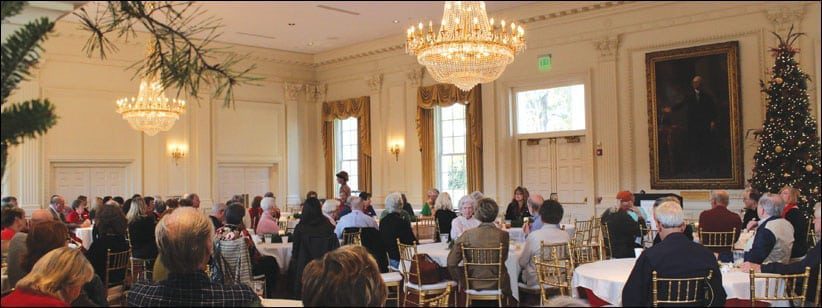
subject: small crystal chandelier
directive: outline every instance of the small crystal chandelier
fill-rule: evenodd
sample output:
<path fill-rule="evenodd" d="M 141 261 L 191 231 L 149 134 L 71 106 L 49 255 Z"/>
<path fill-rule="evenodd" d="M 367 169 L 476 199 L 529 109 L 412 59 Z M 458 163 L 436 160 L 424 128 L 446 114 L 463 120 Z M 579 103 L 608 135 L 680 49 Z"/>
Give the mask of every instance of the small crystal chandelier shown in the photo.
<path fill-rule="evenodd" d="M 157 75 L 145 75 L 141 81 L 138 96 L 129 98 L 121 98 L 116 101 L 117 107 L 116 111 L 127 121 L 134 130 L 142 131 L 149 136 L 153 136 L 162 131 L 167 131 L 171 129 L 176 121 L 185 110 L 185 100 L 170 99 L 165 95 L 163 86 L 160 79 Z M 154 52 L 154 44 L 157 42 L 153 39 L 147 43 L 146 50 L 146 56 Z M 145 6 L 148 8 L 154 4 L 150 2 Z"/>
<path fill-rule="evenodd" d="M 406 52 L 417 57 L 419 63 L 425 66 L 436 81 L 453 84 L 464 91 L 470 91 L 476 84 L 490 82 L 497 79 L 509 64 L 514 61 L 514 56 L 525 49 L 524 29 L 512 22 L 508 24 L 503 20 L 496 24 L 492 17 L 489 23 L 484 1 L 446 1 L 439 31 L 434 33 L 433 23 L 429 21 L 427 30 L 422 22 L 408 29 L 407 36 Z"/>

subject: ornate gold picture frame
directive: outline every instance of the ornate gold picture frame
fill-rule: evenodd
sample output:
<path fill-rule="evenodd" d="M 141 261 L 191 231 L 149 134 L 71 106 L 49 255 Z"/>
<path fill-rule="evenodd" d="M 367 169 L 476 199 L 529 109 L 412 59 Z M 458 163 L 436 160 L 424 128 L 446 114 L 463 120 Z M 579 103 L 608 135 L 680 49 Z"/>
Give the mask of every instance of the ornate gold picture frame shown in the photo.
<path fill-rule="evenodd" d="M 651 189 L 709 189 L 713 188 L 736 189 L 744 187 L 739 78 L 738 58 L 739 54 L 738 41 L 720 43 L 650 53 L 646 53 L 646 69 L 649 124 Z"/>

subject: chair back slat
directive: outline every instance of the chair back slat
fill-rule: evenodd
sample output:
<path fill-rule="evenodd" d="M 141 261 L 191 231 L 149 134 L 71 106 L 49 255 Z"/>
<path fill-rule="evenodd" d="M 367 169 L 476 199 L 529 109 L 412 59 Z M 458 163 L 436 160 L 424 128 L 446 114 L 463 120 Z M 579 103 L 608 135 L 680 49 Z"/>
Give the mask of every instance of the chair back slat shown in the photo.
<path fill-rule="evenodd" d="M 419 306 L 424 307 L 448 307 L 448 301 L 450 294 L 451 296 L 452 289 L 451 285 L 447 285 L 444 292 L 434 297 L 420 300 Z"/>
<path fill-rule="evenodd" d="M 700 227 L 698 230 L 699 239 L 704 247 L 713 248 L 726 248 L 732 251 L 735 238 L 736 228 L 732 228 L 732 230 L 727 232 L 707 232 L 702 230 Z"/>
<path fill-rule="evenodd" d="M 343 234 L 343 245 L 349 245 L 362 246 L 362 230 L 360 229 L 356 229 L 356 231 L 352 231 L 346 230 Z"/>
<path fill-rule="evenodd" d="M 711 278 L 713 274 L 713 270 L 709 270 L 706 276 L 702 276 L 686 278 L 665 278 L 659 277 L 656 271 L 652 271 L 652 303 L 654 307 L 664 304 L 674 304 L 681 305 L 685 304 L 694 305 L 701 305 L 710 295 L 700 291 Z M 666 292 L 662 298 L 659 293 L 660 288 Z"/>
<path fill-rule="evenodd" d="M 419 263 L 417 262 L 413 262 L 417 253 L 417 249 L 416 245 L 412 244 L 402 244 L 398 238 L 397 242 L 400 258 L 400 269 L 403 275 L 407 276 L 407 281 L 421 281 Z M 409 267 L 414 266 L 414 269 Z"/>
<path fill-rule="evenodd" d="M 503 244 L 501 244 L 497 248 L 478 248 L 466 247 L 460 244 L 463 254 L 464 273 L 466 285 L 466 289 L 479 290 L 473 286 L 478 282 L 494 282 L 495 287 L 490 289 L 501 289 L 501 276 L 503 264 L 502 257 Z M 494 276 L 485 278 L 477 277 L 473 277 L 472 273 L 482 269 L 487 269 L 496 272 Z"/>
<path fill-rule="evenodd" d="M 750 296 L 752 304 L 758 301 L 795 301 L 794 305 L 802 306 L 805 301 L 807 293 L 808 279 L 810 276 L 810 268 L 806 267 L 804 273 L 798 274 L 789 274 L 783 275 L 767 273 L 756 273 L 752 268 L 749 273 L 750 277 Z M 764 283 L 764 294 L 756 291 L 757 281 Z M 797 286 L 801 286 L 800 290 L 797 292 Z M 817 291 L 817 302 L 819 301 Z"/>
<path fill-rule="evenodd" d="M 535 265 L 540 290 L 541 304 L 544 306 L 549 299 L 549 294 L 547 289 L 554 288 L 559 290 L 561 296 L 570 295 L 571 280 L 573 272 L 572 260 L 563 260 L 559 258 L 554 258 L 550 260 L 540 260 L 540 256 L 534 256 L 532 261 Z"/>
<path fill-rule="evenodd" d="M 601 244 L 603 248 L 603 255 L 605 260 L 613 258 L 612 257 L 612 251 L 611 238 L 607 224 L 600 224 L 600 225 L 602 232 L 602 239 Z"/>
<path fill-rule="evenodd" d="M 104 285 L 108 287 L 120 285 L 124 285 L 126 281 L 125 274 L 129 267 L 130 263 L 131 250 L 130 249 L 120 252 L 111 252 L 111 249 L 108 249 L 106 255 L 106 268 L 104 280 Z M 124 275 L 124 279 L 119 282 L 111 282 L 112 272 L 123 271 Z"/>
<path fill-rule="evenodd" d="M 430 239 L 434 239 L 436 235 L 437 231 L 437 226 L 436 219 L 432 216 L 419 216 L 415 225 L 415 226 L 416 236 L 418 240 Z"/>

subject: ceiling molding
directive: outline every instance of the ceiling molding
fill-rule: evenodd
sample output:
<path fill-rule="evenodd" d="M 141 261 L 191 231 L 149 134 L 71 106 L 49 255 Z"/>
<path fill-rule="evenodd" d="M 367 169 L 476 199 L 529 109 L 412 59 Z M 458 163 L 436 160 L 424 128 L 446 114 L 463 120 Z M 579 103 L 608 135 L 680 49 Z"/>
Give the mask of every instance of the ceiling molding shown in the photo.
<path fill-rule="evenodd" d="M 589 5 L 576 8 L 558 11 L 540 15 L 532 16 L 531 17 L 518 19 L 516 23 L 523 24 L 529 24 L 537 22 L 580 14 L 605 9 L 611 8 L 634 2 L 635 1 L 607 1 L 599 3 L 594 3 Z"/>

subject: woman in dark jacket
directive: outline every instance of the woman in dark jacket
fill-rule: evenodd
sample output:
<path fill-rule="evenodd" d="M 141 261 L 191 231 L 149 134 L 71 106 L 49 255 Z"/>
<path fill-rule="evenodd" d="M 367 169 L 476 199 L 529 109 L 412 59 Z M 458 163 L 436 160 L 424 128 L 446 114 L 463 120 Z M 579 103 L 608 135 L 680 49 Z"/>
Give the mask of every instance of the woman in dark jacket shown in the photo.
<path fill-rule="evenodd" d="M 405 220 L 399 212 L 404 210 L 400 209 L 402 199 L 399 193 L 391 193 L 386 197 L 385 210 L 388 214 L 380 221 L 380 226 L 379 231 L 384 245 L 389 257 L 389 265 L 398 269 L 400 256 L 397 244 L 397 238 L 404 244 L 412 244 L 416 241 L 409 221 Z M 439 196 L 442 197 L 444 193 Z"/>
<path fill-rule="evenodd" d="M 520 186 L 516 187 L 512 201 L 508 205 L 505 216 L 505 219 L 511 221 L 511 227 L 521 227 L 523 222 L 523 217 L 531 217 L 530 213 L 528 209 L 527 201 L 529 197 L 529 193 L 527 189 L 523 187 Z"/>
<path fill-rule="evenodd" d="M 105 281 L 106 273 L 106 262 L 108 249 L 113 253 L 125 251 L 129 249 L 129 244 L 126 239 L 127 225 L 127 221 L 121 209 L 111 204 L 104 204 L 97 212 L 95 218 L 95 225 L 94 240 L 86 254 L 87 257 L 94 268 L 96 274 Z M 108 284 L 122 282 L 125 276 L 125 271 L 121 270 L 110 274 Z"/>
<path fill-rule="evenodd" d="M 289 279 L 293 284 L 292 289 L 298 298 L 301 293 L 301 285 L 302 273 L 305 267 L 310 261 L 320 258 L 327 252 L 335 249 L 339 247 L 339 241 L 334 231 L 334 227 L 322 213 L 320 200 L 314 198 L 310 198 L 305 201 L 300 222 L 296 226 L 291 237 L 293 245 L 292 248 L 292 257 L 289 267 Z"/>
<path fill-rule="evenodd" d="M 132 199 L 131 207 L 126 217 L 128 222 L 128 228 L 132 251 L 132 256 L 139 259 L 152 260 L 156 258 L 157 254 L 157 248 L 155 238 L 155 233 L 156 219 L 152 212 L 148 210 L 148 206 L 142 197 Z"/>

